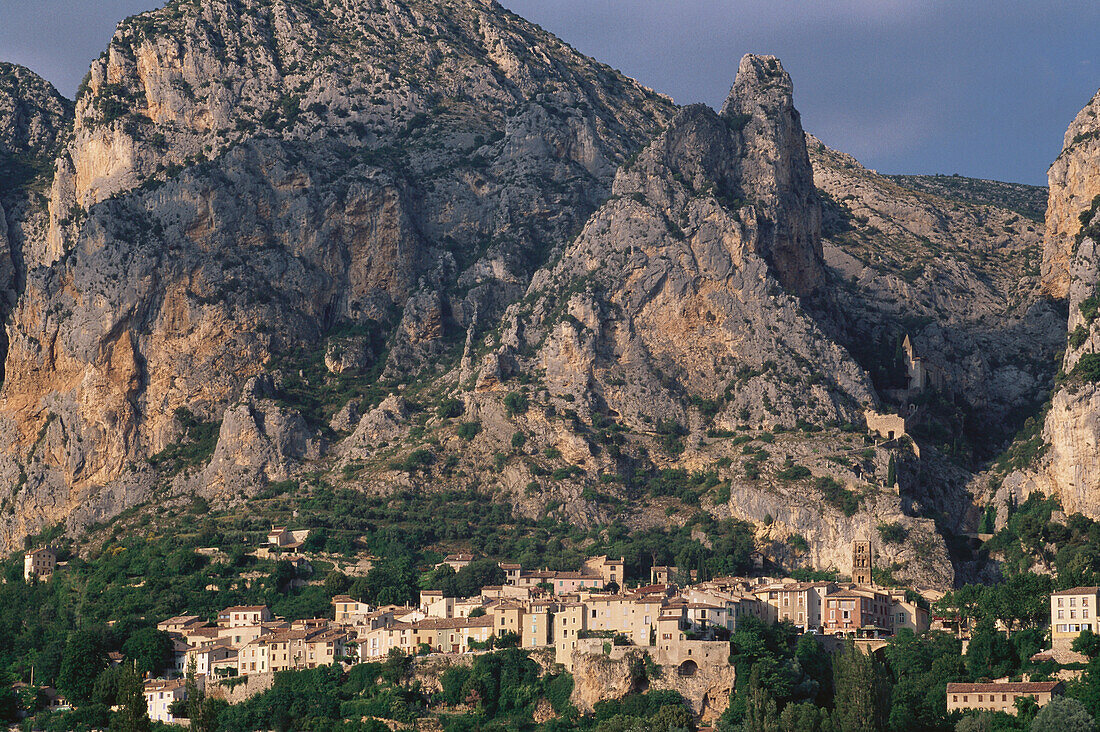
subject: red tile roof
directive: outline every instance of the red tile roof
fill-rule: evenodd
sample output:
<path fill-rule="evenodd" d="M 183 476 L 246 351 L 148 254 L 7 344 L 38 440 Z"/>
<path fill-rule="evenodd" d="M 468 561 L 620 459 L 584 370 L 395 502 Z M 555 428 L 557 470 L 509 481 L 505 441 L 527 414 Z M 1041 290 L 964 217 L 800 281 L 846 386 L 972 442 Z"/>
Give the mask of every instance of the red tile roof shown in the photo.
<path fill-rule="evenodd" d="M 1045 682 L 1002 682 L 980 683 L 947 683 L 947 693 L 1012 693 L 1019 694 L 1042 693 L 1050 693 L 1063 685 L 1061 681 L 1047 681 Z"/>

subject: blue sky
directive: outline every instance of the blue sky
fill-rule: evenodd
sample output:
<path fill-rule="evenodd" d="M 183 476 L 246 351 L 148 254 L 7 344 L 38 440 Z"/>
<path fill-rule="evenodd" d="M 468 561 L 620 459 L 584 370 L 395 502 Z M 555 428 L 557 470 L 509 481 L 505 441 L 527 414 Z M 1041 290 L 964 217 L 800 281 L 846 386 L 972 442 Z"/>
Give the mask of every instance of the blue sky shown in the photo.
<path fill-rule="evenodd" d="M 681 103 L 702 102 L 719 107 L 732 82 L 740 56 L 747 52 L 779 55 L 795 81 L 796 102 L 807 130 L 880 172 L 949 173 L 1041 184 L 1071 119 L 1100 86 L 1100 4 L 1094 0 L 952 0 L 503 0 L 505 5 L 576 46 Z M 71 96 L 90 62 L 105 46 L 119 18 L 160 5 L 154 0 L 0 0 L 0 59 L 22 63 L 54 82 L 62 93 Z"/>

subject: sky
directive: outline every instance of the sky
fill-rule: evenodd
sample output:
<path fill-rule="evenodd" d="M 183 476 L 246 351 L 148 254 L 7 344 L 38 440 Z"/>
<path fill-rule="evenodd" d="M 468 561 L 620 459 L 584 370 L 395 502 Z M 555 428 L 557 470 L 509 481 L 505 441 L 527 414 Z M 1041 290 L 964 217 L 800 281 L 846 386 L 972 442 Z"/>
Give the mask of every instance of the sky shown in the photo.
<path fill-rule="evenodd" d="M 1100 86 L 1100 3 L 1095 0 L 620 0 L 502 0 L 505 6 L 554 33 L 577 48 L 683 104 L 701 102 L 719 108 L 733 82 L 740 57 L 747 52 L 778 55 L 791 75 L 804 127 L 832 147 L 854 155 L 867 166 L 885 173 L 948 173 L 1043 185 L 1049 163 L 1058 155 L 1067 126 Z M 0 0 L 0 59 L 27 65 L 71 98 L 92 59 L 105 47 L 119 19 L 161 5 L 157 0 Z"/>

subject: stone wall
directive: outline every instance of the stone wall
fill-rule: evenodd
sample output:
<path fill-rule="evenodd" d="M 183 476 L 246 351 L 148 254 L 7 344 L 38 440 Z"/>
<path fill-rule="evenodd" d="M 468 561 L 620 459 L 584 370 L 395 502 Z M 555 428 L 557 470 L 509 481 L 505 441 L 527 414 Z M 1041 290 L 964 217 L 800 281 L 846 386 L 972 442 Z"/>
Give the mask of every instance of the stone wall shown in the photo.
<path fill-rule="evenodd" d="M 271 688 L 274 680 L 274 672 L 250 674 L 246 676 L 217 681 L 207 686 L 207 694 L 211 697 L 225 700 L 230 704 L 240 703 Z M 241 677 L 243 681 L 237 681 Z"/>
<path fill-rule="evenodd" d="M 728 650 L 721 662 L 701 663 L 688 675 L 681 675 L 679 665 L 656 664 L 653 658 L 657 648 L 632 646 L 612 646 L 609 653 L 604 653 L 604 639 L 587 639 L 578 642 L 578 647 L 573 656 L 574 688 L 571 701 L 582 712 L 592 711 L 597 702 L 651 690 L 672 690 L 682 695 L 703 723 L 714 722 L 728 706 L 735 679 L 735 669 L 728 664 Z"/>
<path fill-rule="evenodd" d="M 881 414 L 871 410 L 865 410 L 864 415 L 868 429 L 887 439 L 896 439 L 906 435 L 906 423 L 904 418 L 895 414 Z"/>

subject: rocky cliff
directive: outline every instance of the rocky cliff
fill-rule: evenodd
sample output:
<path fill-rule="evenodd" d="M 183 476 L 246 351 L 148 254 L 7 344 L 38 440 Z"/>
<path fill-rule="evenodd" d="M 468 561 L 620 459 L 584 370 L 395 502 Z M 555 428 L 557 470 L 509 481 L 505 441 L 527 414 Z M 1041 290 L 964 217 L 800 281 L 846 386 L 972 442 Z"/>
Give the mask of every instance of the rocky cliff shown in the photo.
<path fill-rule="evenodd" d="M 362 334 L 358 372 L 386 366 L 394 379 L 412 376 L 426 358 L 438 358 L 460 334 L 486 329 L 558 243 L 575 231 L 606 193 L 616 166 L 671 115 L 672 104 L 494 5 L 482 2 L 270 3 L 226 1 L 197 4 L 181 1 L 124 22 L 81 88 L 71 140 L 61 154 L 51 189 L 49 234 L 26 240 L 27 288 L 13 317 L 0 410 L 8 460 L 2 470 L 18 510 L 4 517 L 6 540 L 103 498 L 106 513 L 126 506 L 112 486 L 135 482 L 130 470 L 187 437 L 182 410 L 202 424 L 218 422 L 271 355 L 297 348 L 324 349 L 323 336 L 337 327 Z"/>
<path fill-rule="evenodd" d="M 1097 348 L 1100 341 L 1096 324 L 1100 263 L 1097 248 L 1100 237 L 1100 103 L 1100 91 L 1074 119 L 1066 134 L 1064 148 L 1049 170 L 1050 191 L 1043 265 L 1044 288 L 1068 301 L 1067 341 L 1062 362 L 1062 379 L 1053 393 L 1041 433 L 1032 438 L 1035 457 L 1028 469 L 1013 473 L 1006 480 L 998 498 L 1021 498 L 1036 490 L 1058 497 L 1066 513 L 1080 512 L 1094 518 L 1100 515 L 1100 397 L 1098 386 L 1100 375 Z"/>
<path fill-rule="evenodd" d="M 829 270 L 839 283 L 820 304 L 836 335 L 871 373 L 878 391 L 899 407 L 922 411 L 937 428 L 920 435 L 942 448 L 952 442 L 967 445 L 965 457 L 975 463 L 998 452 L 1019 426 L 1020 415 L 1026 414 L 1052 385 L 1054 356 L 1063 345 L 1059 325 L 1065 310 L 1042 295 L 1038 273 L 1042 244 L 1041 224 L 1009 209 L 984 203 L 972 203 L 906 187 L 811 139 L 810 146 L 817 186 L 828 196 L 825 256 Z M 907 365 L 898 353 L 906 335 L 936 390 L 909 392 Z M 952 415 L 944 414 L 948 405 L 934 403 L 948 399 Z"/>
<path fill-rule="evenodd" d="M 1068 127 L 1064 139 L 1062 151 L 1050 167 L 1048 174 L 1050 192 L 1046 218 L 1046 233 L 1042 269 L 1044 289 L 1054 297 L 1067 298 L 1074 280 L 1073 269 L 1078 235 L 1084 225 L 1080 215 L 1089 209 L 1095 196 L 1100 195 L 1100 124 L 1100 92 L 1098 92 L 1080 112 Z"/>
<path fill-rule="evenodd" d="M 6 318 L 13 308 L 24 277 L 23 253 L 29 242 L 42 240 L 47 222 L 47 190 L 54 171 L 54 161 L 71 125 L 73 112 L 71 103 L 60 95 L 50 84 L 23 67 L 0 62 L 0 316 Z"/>
<path fill-rule="evenodd" d="M 7 547 L 59 521 L 73 533 L 150 499 L 169 500 L 198 493 L 220 506 L 241 506 L 270 484 L 323 475 L 326 484 L 380 494 L 405 488 L 478 490 L 522 515 L 594 528 L 617 519 L 630 528 L 691 525 L 700 544 L 714 546 L 722 526 L 741 518 L 757 525 L 757 545 L 776 563 L 848 569 L 850 543 L 897 523 L 907 538 L 875 549 L 894 576 L 947 585 L 954 575 L 939 528 L 961 528 L 974 508 L 957 452 L 981 460 L 969 437 L 990 432 L 987 453 L 1047 385 L 1065 314 L 1039 296 L 1039 225 L 1011 210 L 903 186 L 804 135 L 788 75 L 773 56 L 745 56 L 722 111 L 673 104 L 487 0 L 179 1 L 123 22 L 83 84 L 73 112 L 55 93 L 13 91 L 2 109 L 39 110 L 30 137 L 43 166 L 35 224 L 10 235 L 15 286 L 0 403 L 0 541 Z M 936 381 L 922 402 L 900 384 L 895 350 L 906 334 Z M 906 409 L 919 444 L 866 431 L 865 410 Z"/>

